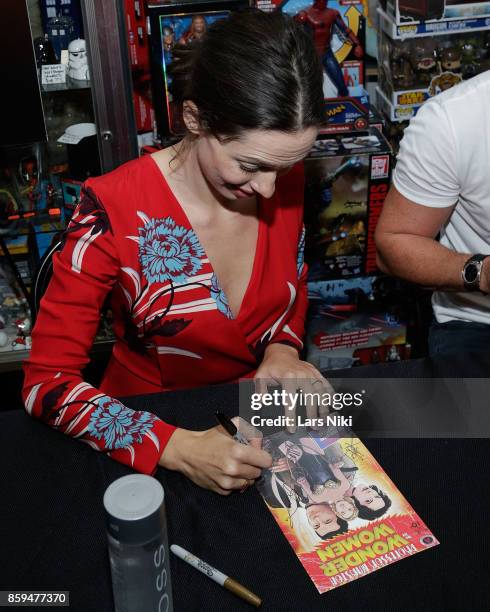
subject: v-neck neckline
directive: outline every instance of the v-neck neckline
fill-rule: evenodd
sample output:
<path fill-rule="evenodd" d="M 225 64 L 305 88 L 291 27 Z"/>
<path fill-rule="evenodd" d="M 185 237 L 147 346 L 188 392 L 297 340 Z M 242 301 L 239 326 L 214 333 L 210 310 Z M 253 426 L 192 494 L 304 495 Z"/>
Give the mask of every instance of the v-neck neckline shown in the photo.
<path fill-rule="evenodd" d="M 170 194 L 176 206 L 188 227 L 193 231 L 202 250 L 204 259 L 207 259 L 212 272 L 216 279 L 222 295 L 225 299 L 228 308 L 232 316 L 232 320 L 237 321 L 242 317 L 255 281 L 258 271 L 259 261 L 261 258 L 261 252 L 263 248 L 264 236 L 264 230 L 266 225 L 263 213 L 264 202 L 261 196 L 257 195 L 257 208 L 258 228 L 256 241 L 254 258 L 251 273 L 238 311 L 236 317 L 231 310 L 227 295 L 223 289 L 219 278 L 216 272 L 212 262 L 202 244 L 198 234 L 191 223 L 185 210 L 174 193 L 169 184 L 166 177 L 157 162 L 152 155 L 147 155 L 159 177 L 160 181 Z"/>

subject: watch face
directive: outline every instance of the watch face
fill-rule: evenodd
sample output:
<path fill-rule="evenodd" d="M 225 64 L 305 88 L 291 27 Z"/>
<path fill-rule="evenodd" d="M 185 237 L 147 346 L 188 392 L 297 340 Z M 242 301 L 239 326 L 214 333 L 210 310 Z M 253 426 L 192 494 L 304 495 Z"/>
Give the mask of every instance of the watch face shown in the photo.
<path fill-rule="evenodd" d="M 465 279 L 467 283 L 472 283 L 476 281 L 477 280 L 478 272 L 478 267 L 476 264 L 470 263 L 465 268 L 465 274 L 464 272 Z"/>

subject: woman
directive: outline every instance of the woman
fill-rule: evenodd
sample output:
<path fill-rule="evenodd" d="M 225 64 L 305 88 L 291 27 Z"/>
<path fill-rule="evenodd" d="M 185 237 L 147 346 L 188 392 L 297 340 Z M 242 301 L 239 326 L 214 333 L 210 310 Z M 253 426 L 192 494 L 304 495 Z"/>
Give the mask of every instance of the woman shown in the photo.
<path fill-rule="evenodd" d="M 178 145 L 128 163 L 108 174 L 85 182 L 82 199 L 65 234 L 64 249 L 54 258 L 54 272 L 33 332 L 33 348 L 25 369 L 24 400 L 29 413 L 144 473 L 153 473 L 157 465 L 182 472 L 198 484 L 223 494 L 242 488 L 271 464 L 271 456 L 262 449 L 238 444 L 218 428 L 202 432 L 174 428 L 150 413 L 131 410 L 112 398 L 237 380 L 241 377 L 286 379 L 295 391 L 299 379 L 315 380 L 317 392 L 326 384 L 317 370 L 298 358 L 306 308 L 306 282 L 303 261 L 302 205 L 303 185 L 298 168 L 279 179 L 308 154 L 323 118 L 321 68 L 309 37 L 285 15 L 247 12 L 213 24 L 200 41 L 175 62 L 172 82 L 174 99 L 182 102 L 187 135 Z M 80 373 L 87 362 L 103 302 L 111 289 L 116 344 L 99 390 L 83 382 Z"/>
<path fill-rule="evenodd" d="M 353 488 L 351 496 L 354 503 L 358 511 L 358 516 L 363 519 L 371 521 L 383 516 L 391 506 L 391 499 L 375 485 L 370 485 L 360 484 Z"/>

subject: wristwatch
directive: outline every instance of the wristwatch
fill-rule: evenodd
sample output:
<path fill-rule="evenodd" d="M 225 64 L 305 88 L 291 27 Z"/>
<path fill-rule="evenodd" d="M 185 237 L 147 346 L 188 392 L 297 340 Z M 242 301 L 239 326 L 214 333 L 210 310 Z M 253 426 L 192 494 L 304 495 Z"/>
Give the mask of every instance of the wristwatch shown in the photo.
<path fill-rule="evenodd" d="M 480 285 L 481 273 L 483 265 L 483 260 L 489 255 L 475 254 L 466 261 L 461 274 L 465 287 L 467 291 L 475 291 L 480 290 Z"/>

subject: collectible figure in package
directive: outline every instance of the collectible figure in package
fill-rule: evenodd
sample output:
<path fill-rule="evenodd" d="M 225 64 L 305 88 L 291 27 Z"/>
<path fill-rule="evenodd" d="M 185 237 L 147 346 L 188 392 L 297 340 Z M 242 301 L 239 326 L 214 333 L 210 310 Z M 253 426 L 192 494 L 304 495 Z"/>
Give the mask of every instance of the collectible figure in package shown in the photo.
<path fill-rule="evenodd" d="M 490 68 L 490 54 L 489 50 L 490 32 L 485 30 L 476 32 L 445 34 L 436 36 L 428 35 L 402 39 L 392 38 L 389 32 L 382 28 L 379 33 L 378 45 L 379 55 L 379 87 L 385 99 L 386 113 L 393 120 L 397 119 L 397 109 L 404 106 L 414 107 L 419 106 L 428 99 L 449 88 Z"/>
<path fill-rule="evenodd" d="M 152 76 L 154 105 L 158 132 L 162 140 L 180 137 L 185 132 L 180 107 L 173 102 L 171 91 L 171 76 L 168 69 L 174 58 L 174 48 L 182 48 L 199 39 L 213 22 L 227 17 L 232 11 L 241 9 L 249 6 L 247 0 L 200 0 L 196 2 L 187 0 L 182 0 L 175 2 L 148 3 L 148 14 L 150 19 Z"/>
<path fill-rule="evenodd" d="M 376 256 L 373 234 L 389 186 L 390 168 L 390 152 L 389 145 L 378 130 L 371 128 L 368 132 L 326 137 L 317 140 L 305 163 L 305 212 L 306 242 L 305 255 L 309 268 L 309 280 L 318 280 L 342 278 L 376 271 Z"/>
<path fill-rule="evenodd" d="M 406 306 L 403 301 L 405 296 L 397 285 L 398 281 L 390 279 L 391 283 L 382 277 L 370 276 L 359 278 L 331 281 L 308 282 L 308 294 L 310 306 L 305 343 L 307 360 L 321 370 L 352 367 L 358 365 L 381 361 L 395 360 L 395 348 L 389 352 L 390 347 L 396 347 L 406 342 Z M 376 353 L 366 354 L 366 350 L 378 349 Z M 402 356 L 396 348 L 396 353 L 400 360 Z"/>
<path fill-rule="evenodd" d="M 80 201 L 80 197 L 82 182 L 72 179 L 68 179 L 64 178 L 61 181 L 63 200 L 64 207 L 67 220 L 71 218 L 73 212 Z"/>
<path fill-rule="evenodd" d="M 423 22 L 469 19 L 482 18 L 490 14 L 490 1 L 484 0 L 381 0 L 380 4 L 395 22 L 398 25 Z"/>
<path fill-rule="evenodd" d="M 386 121 L 380 112 L 371 104 L 369 112 L 369 124 L 371 128 L 376 128 L 379 132 L 384 133 Z"/>
<path fill-rule="evenodd" d="M 124 4 L 129 56 L 131 66 L 133 95 L 133 104 L 135 112 L 136 127 L 139 134 L 153 132 L 155 116 L 151 92 L 150 47 L 146 21 L 146 2 L 131 0 L 125 0 Z"/>
<path fill-rule="evenodd" d="M 314 0 L 312 5 L 297 12 L 294 18 L 306 28 L 312 35 L 316 49 L 330 83 L 335 88 L 334 95 L 325 97 L 345 97 L 350 94 L 340 66 L 332 47 L 335 30 L 344 42 L 348 42 L 353 47 L 352 51 L 355 58 L 360 60 L 363 56 L 363 49 L 359 40 L 354 33 L 344 22 L 339 12 L 335 9 L 329 8 L 327 0 Z M 286 4 L 291 4 L 290 0 L 284 4 L 282 8 L 286 13 Z"/>
<path fill-rule="evenodd" d="M 311 36 L 324 69 L 324 85 L 326 130 L 334 132 L 366 128 L 368 121 L 368 96 L 364 86 L 364 22 L 362 1 L 354 0 L 344 4 L 341 0 L 265 0 L 256 0 L 257 7 L 264 11 L 281 10 L 290 15 L 303 26 Z"/>

